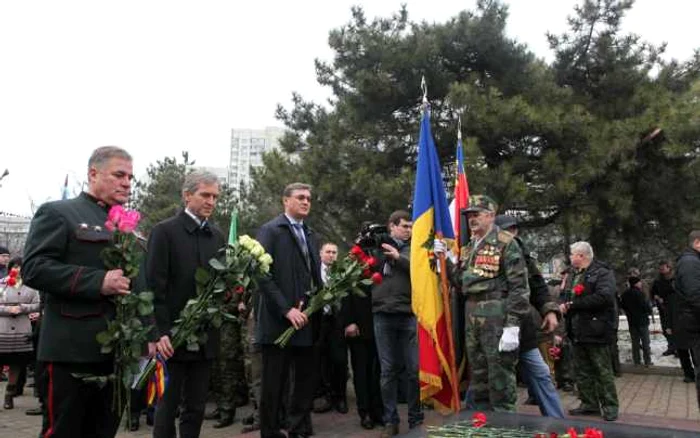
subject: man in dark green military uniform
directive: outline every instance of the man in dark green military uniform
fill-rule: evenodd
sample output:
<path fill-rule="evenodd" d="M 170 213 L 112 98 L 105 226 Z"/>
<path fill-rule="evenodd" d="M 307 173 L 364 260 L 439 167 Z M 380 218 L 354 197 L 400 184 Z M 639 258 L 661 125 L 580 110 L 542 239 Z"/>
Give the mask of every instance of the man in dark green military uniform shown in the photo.
<path fill-rule="evenodd" d="M 461 285 L 461 290 L 466 298 L 465 312 L 466 322 L 466 345 L 468 357 L 472 368 L 472 378 L 469 391 L 472 407 L 479 410 L 514 411 L 517 399 L 515 367 L 518 355 L 520 322 L 529 315 L 529 292 L 526 262 L 521 250 L 512 234 L 499 229 L 494 223 L 497 205 L 491 198 L 481 195 L 470 196 L 467 218 L 472 237 L 469 243 L 460 250 L 461 257 L 457 266 L 450 263 L 452 283 Z M 435 252 L 443 251 L 442 244 L 436 243 Z"/>
<path fill-rule="evenodd" d="M 115 307 L 110 297 L 130 293 L 131 283 L 121 270 L 107 270 L 102 261 L 100 252 L 111 244 L 111 233 L 104 228 L 109 207 L 126 203 L 130 194 L 132 174 L 132 158 L 125 150 L 115 147 L 101 147 L 94 151 L 88 162 L 88 190 L 76 198 L 42 204 L 33 218 L 25 248 L 25 261 L 22 272 L 24 281 L 31 287 L 44 292 L 45 304 L 38 349 L 38 361 L 42 362 L 42 372 L 38 380 L 46 405 L 41 436 L 55 438 L 72 438 L 86 436 L 102 438 L 115 436 L 121 415 L 112 410 L 113 383 L 88 383 L 74 376 L 75 374 L 108 375 L 113 372 L 113 356 L 101 354 L 96 335 L 107 328 L 107 322 L 115 316 Z"/>
<path fill-rule="evenodd" d="M 244 352 L 242 338 L 242 326 L 240 321 L 230 321 L 221 325 L 221 339 L 219 355 L 214 364 L 212 380 L 216 403 L 216 410 L 204 417 L 208 419 L 219 419 L 213 428 L 223 428 L 232 425 L 235 417 L 236 407 L 247 403 L 248 393 L 244 362 Z M 230 314 L 241 316 L 246 309 L 241 299 L 241 295 L 236 294 L 226 310 Z"/>

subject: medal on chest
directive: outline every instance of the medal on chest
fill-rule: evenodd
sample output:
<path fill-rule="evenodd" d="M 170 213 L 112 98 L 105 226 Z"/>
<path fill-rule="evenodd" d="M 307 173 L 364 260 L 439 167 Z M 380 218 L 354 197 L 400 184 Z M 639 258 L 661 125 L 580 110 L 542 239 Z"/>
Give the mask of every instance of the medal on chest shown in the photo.
<path fill-rule="evenodd" d="M 501 252 L 498 248 L 490 244 L 486 244 L 480 249 L 475 254 L 471 264 L 470 269 L 474 274 L 481 277 L 490 278 L 496 277 L 500 269 Z"/>

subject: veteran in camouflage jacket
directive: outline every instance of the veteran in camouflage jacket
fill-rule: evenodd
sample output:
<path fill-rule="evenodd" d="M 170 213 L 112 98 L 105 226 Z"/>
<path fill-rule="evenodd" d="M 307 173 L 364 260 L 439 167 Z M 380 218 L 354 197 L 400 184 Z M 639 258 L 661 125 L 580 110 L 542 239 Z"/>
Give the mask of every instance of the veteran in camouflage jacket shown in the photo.
<path fill-rule="evenodd" d="M 460 258 L 457 264 L 450 264 L 451 282 L 458 287 L 465 298 L 465 309 L 466 327 L 465 340 L 469 362 L 472 368 L 472 378 L 470 384 L 470 408 L 482 410 L 514 411 L 517 397 L 515 367 L 518 355 L 518 335 L 521 321 L 529 315 L 529 292 L 526 262 L 522 252 L 513 235 L 500 229 L 493 223 L 497 207 L 495 202 L 486 196 L 477 195 L 471 197 L 467 212 L 472 239 L 460 252 Z"/>

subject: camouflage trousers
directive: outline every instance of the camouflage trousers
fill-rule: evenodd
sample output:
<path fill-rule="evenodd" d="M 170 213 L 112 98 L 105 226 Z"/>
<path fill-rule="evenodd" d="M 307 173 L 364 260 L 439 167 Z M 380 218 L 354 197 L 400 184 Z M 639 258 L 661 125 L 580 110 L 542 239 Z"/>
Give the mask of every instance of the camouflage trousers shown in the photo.
<path fill-rule="evenodd" d="M 576 344 L 574 349 L 576 377 L 576 382 L 582 407 L 597 410 L 601 408 L 604 414 L 618 414 L 619 405 L 614 378 L 609 346 L 605 344 Z"/>
<path fill-rule="evenodd" d="M 234 411 L 237 405 L 246 404 L 248 399 L 248 387 L 245 373 L 244 354 L 241 325 L 235 322 L 226 322 L 221 327 L 221 339 L 219 356 L 215 362 L 212 379 L 213 389 L 218 410 Z"/>
<path fill-rule="evenodd" d="M 505 316 L 502 302 L 498 300 L 478 300 L 468 299 L 466 303 L 466 345 L 468 357 L 472 372 L 469 391 L 472 404 L 471 408 L 476 410 L 515 411 L 517 398 L 516 377 L 515 367 L 517 363 L 518 351 L 508 352 L 498 352 L 498 346 L 503 330 Z"/>

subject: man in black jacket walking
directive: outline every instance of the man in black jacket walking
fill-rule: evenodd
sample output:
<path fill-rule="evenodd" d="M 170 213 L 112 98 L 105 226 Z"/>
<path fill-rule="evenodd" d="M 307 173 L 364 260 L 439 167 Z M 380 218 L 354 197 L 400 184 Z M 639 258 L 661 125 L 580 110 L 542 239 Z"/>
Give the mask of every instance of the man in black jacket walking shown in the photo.
<path fill-rule="evenodd" d="M 674 332 L 677 348 L 688 348 L 695 359 L 700 359 L 700 230 L 695 230 L 690 233 L 688 241 L 690 247 L 683 252 L 677 261 L 676 280 L 675 308 L 678 314 L 674 316 Z M 698 405 L 700 409 L 700 366 L 695 366 L 695 382 L 697 390 Z"/>
<path fill-rule="evenodd" d="M 195 271 L 200 267 L 207 267 L 209 262 L 225 244 L 224 236 L 219 229 L 209 222 L 217 201 L 219 190 L 218 178 L 210 172 L 196 171 L 186 176 L 182 191 L 186 208 L 177 215 L 156 225 L 151 232 L 146 269 L 147 284 L 154 293 L 154 305 L 158 335 L 157 350 L 168 362 L 169 381 L 163 399 L 159 401 L 156 412 L 154 432 L 154 438 L 175 438 L 175 421 L 177 407 L 182 405 L 179 421 L 179 437 L 184 438 L 199 438 L 204 413 L 212 363 L 219 351 L 219 329 L 209 330 L 207 344 L 201 345 L 198 351 L 190 351 L 184 346 L 174 350 L 170 340 L 172 328 L 188 300 L 196 297 Z"/>
<path fill-rule="evenodd" d="M 283 194 L 284 213 L 263 225 L 258 231 L 257 239 L 273 259 L 269 277 L 259 282 L 259 299 L 256 305 L 256 341 L 262 348 L 262 371 L 260 411 L 261 438 L 283 438 L 279 416 L 284 397 L 289 396 L 284 390 L 286 381 L 293 368 L 294 380 L 288 415 L 288 438 L 308 437 L 313 433 L 310 415 L 316 383 L 317 370 L 313 345 L 318 339 L 318 325 L 315 316 L 309 318 L 302 312 L 309 301 L 309 294 L 322 285 L 318 244 L 313 233 L 304 222 L 310 211 L 311 203 L 311 186 L 300 183 L 292 183 L 285 188 Z M 291 325 L 297 330 L 285 348 L 275 345 L 275 340 Z"/>
<path fill-rule="evenodd" d="M 615 303 L 615 281 L 613 271 L 605 264 L 594 258 L 593 250 L 588 242 L 577 242 L 571 245 L 571 262 L 573 269 L 567 287 L 568 301 L 560 305 L 561 312 L 567 315 L 567 327 L 575 346 L 574 351 L 576 367 L 576 381 L 581 402 L 580 407 L 570 410 L 570 415 L 600 414 L 601 410 L 606 421 L 616 421 L 618 414 L 619 406 L 610 356 L 609 345 L 614 335 Z"/>

